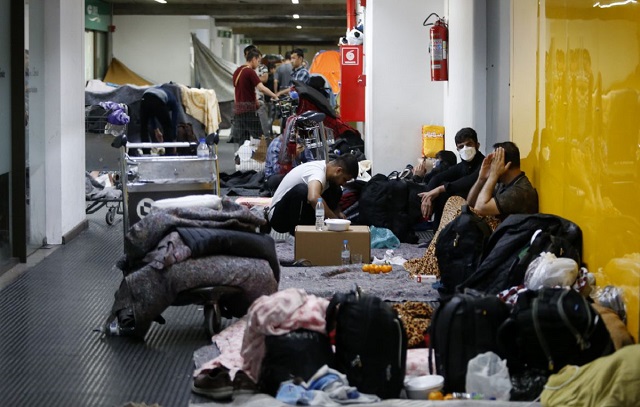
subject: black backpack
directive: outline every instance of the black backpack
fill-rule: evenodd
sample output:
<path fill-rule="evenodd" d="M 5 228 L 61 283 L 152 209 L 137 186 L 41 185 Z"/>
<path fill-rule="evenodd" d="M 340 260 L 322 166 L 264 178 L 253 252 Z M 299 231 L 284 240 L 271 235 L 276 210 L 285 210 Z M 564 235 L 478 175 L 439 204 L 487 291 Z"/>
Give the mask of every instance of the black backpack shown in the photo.
<path fill-rule="evenodd" d="M 460 284 L 475 272 L 492 231 L 491 227 L 480 217 L 471 211 L 468 205 L 463 205 L 461 214 L 444 227 L 441 231 L 435 245 L 435 253 L 441 276 L 439 290 L 441 294 L 450 294 L 454 292 L 456 286 Z"/>
<path fill-rule="evenodd" d="M 409 188 L 407 182 L 402 179 L 396 179 L 390 180 L 386 175 L 380 174 L 376 174 L 370 179 L 362 189 L 359 201 L 359 212 L 358 223 L 360 224 L 385 228 L 390 229 L 401 242 L 410 243 L 416 243 L 418 239 L 412 229 L 412 223 L 409 218 L 408 211 Z"/>
<path fill-rule="evenodd" d="M 603 320 L 583 296 L 574 290 L 559 288 L 544 288 L 539 290 L 530 290 L 520 293 L 511 315 L 500 328 L 498 334 L 498 341 L 501 351 L 507 359 L 510 372 L 520 372 L 526 369 L 542 369 L 550 374 L 558 371 L 567 364 L 582 365 L 613 352 L 614 347 Z"/>
<path fill-rule="evenodd" d="M 444 392 L 464 392 L 468 361 L 482 353 L 491 351 L 500 355 L 496 340 L 498 329 L 509 316 L 509 307 L 495 296 L 486 296 L 468 289 L 466 293 L 458 293 L 441 302 L 435 312 L 429 329 L 430 341 L 429 366 L 431 371 L 433 365 L 432 361 L 435 354 L 436 373 L 444 377 Z"/>
<path fill-rule="evenodd" d="M 333 353 L 328 336 L 323 333 L 303 329 L 299 329 L 283 335 L 273 336 L 265 336 L 265 354 L 261 363 L 258 385 L 262 392 L 275 396 L 282 382 L 298 377 L 305 381 L 309 379 L 325 364 L 331 366 L 333 362 Z"/>
<path fill-rule="evenodd" d="M 578 265 L 582 264 L 582 232 L 578 225 L 566 219 L 550 214 L 514 214 L 507 217 L 496 229 L 491 235 L 484 250 L 484 254 L 475 272 L 461 284 L 458 288 L 470 288 L 490 294 L 496 294 L 511 287 L 523 284 L 525 271 L 530 262 L 539 256 L 542 251 L 552 252 L 559 257 L 569 257 L 574 259 Z"/>
<path fill-rule="evenodd" d="M 362 393 L 375 394 L 384 399 L 398 397 L 403 387 L 406 367 L 407 337 L 401 321 L 393 308 L 376 296 L 364 294 L 357 288 L 347 294 L 339 293 L 334 295 L 329 304 L 326 315 L 328 333 L 335 329 L 335 368 L 345 374 L 350 385 L 354 386 Z"/>

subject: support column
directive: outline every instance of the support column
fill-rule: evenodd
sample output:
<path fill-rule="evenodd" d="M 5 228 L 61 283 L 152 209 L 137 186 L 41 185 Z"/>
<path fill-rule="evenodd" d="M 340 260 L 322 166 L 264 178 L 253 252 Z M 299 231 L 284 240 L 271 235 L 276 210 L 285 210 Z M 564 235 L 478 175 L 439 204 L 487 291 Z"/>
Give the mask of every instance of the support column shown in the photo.
<path fill-rule="evenodd" d="M 45 54 L 44 58 L 45 82 L 47 86 L 45 93 L 45 128 L 42 135 L 46 150 L 46 226 L 47 243 L 58 244 L 63 242 L 63 236 L 85 221 L 84 187 L 85 157 L 84 111 L 84 0 L 47 0 L 44 4 L 46 14 L 44 33 Z"/>
<path fill-rule="evenodd" d="M 445 149 L 455 151 L 454 137 L 456 132 L 463 127 L 471 127 L 475 129 L 483 152 L 487 152 L 486 139 L 486 56 L 487 43 L 486 26 L 486 0 L 448 0 L 446 5 L 449 29 L 449 79 L 444 96 L 444 121 L 447 135 L 445 145 Z"/>

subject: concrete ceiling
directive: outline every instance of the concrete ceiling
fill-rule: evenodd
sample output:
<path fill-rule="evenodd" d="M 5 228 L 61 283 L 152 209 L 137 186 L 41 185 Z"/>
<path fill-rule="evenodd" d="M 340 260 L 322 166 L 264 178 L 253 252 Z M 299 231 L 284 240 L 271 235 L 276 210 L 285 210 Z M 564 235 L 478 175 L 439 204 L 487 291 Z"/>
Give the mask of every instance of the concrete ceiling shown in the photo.
<path fill-rule="evenodd" d="M 230 28 L 234 34 L 243 34 L 257 44 L 292 45 L 305 44 L 336 45 L 340 37 L 345 35 L 347 23 L 346 10 L 346 0 L 299 0 L 299 4 L 292 4 L 291 0 L 167 0 L 165 5 L 152 0 L 104 0 L 113 5 L 113 15 L 183 15 L 196 16 L 203 15 L 215 18 L 216 26 Z M 294 19 L 293 14 L 298 14 L 300 18 Z M 297 30 L 297 24 L 303 27 Z"/>

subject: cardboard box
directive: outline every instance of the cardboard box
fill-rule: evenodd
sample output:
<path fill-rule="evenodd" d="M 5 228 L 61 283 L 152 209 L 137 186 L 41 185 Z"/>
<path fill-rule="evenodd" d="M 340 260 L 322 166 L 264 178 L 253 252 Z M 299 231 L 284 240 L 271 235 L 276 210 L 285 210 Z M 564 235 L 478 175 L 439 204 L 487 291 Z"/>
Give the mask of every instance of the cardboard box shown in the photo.
<path fill-rule="evenodd" d="M 348 240 L 351 254 L 357 253 L 362 254 L 363 263 L 368 263 L 371 257 L 370 248 L 370 233 L 369 226 L 351 225 L 349 230 L 340 232 L 330 231 L 316 231 L 314 226 L 305 226 L 301 225 L 296 227 L 295 242 L 295 260 L 305 259 L 310 261 L 315 266 L 326 266 L 341 265 L 341 253 L 343 240 Z"/>

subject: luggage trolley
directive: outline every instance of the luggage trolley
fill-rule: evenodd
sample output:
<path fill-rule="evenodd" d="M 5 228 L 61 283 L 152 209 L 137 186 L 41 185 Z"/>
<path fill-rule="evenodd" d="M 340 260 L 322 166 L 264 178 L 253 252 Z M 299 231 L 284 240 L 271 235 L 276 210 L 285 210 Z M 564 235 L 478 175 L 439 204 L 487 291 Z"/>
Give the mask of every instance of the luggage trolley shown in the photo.
<path fill-rule="evenodd" d="M 126 134 L 127 125 L 113 125 L 107 121 L 110 111 L 99 105 L 91 105 L 86 107 L 85 118 L 85 171 L 90 172 L 98 171 L 103 174 L 107 174 L 110 181 L 117 191 L 122 192 L 120 158 L 119 153 L 110 146 L 116 137 Z M 111 197 L 86 198 L 87 205 L 85 210 L 85 214 L 92 214 L 106 206 L 107 210 L 105 220 L 108 225 L 114 225 L 116 214 L 123 215 L 122 194 L 112 194 Z M 120 104 L 117 106 L 127 114 L 128 110 L 127 104 Z"/>
<path fill-rule="evenodd" d="M 125 236 L 130 226 L 148 214 L 155 200 L 201 194 L 212 194 L 219 195 L 220 188 L 218 174 L 217 145 L 218 133 L 207 136 L 206 140 L 211 152 L 209 158 L 199 158 L 195 156 L 163 156 L 149 155 L 131 156 L 126 151 L 133 149 L 168 149 L 193 147 L 198 143 L 180 142 L 156 143 L 128 143 L 125 135 L 119 136 L 111 146 L 120 150 L 121 173 L 125 175 L 122 182 L 124 219 L 123 223 Z M 202 305 L 204 310 L 204 326 L 209 337 L 220 331 L 223 311 L 219 300 L 241 294 L 241 288 L 229 286 L 212 286 L 195 288 L 181 292 L 173 305 L 179 306 L 191 304 Z"/>
<path fill-rule="evenodd" d="M 148 143 L 128 143 L 125 135 L 116 139 L 112 145 L 120 150 L 120 161 L 121 171 L 124 176 L 122 181 L 124 222 L 124 234 L 128 231 L 129 227 L 147 215 L 156 200 L 179 197 L 188 195 L 209 194 L 219 195 L 219 185 L 217 151 L 218 134 L 211 134 L 206 139 L 211 152 L 208 158 L 199 158 L 195 156 L 178 155 L 174 156 L 166 155 L 130 155 L 127 151 L 143 149 L 147 150 L 185 148 L 195 147 L 196 143 L 182 142 Z"/>

